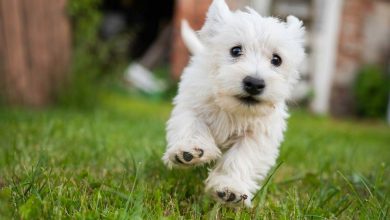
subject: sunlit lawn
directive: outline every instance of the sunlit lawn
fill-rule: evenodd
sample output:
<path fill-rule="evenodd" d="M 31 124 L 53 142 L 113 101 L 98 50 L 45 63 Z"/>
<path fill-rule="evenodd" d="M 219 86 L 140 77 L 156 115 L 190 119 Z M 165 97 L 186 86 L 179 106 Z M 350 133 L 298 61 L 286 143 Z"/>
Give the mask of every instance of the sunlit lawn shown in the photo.
<path fill-rule="evenodd" d="M 171 108 L 170 103 L 131 98 L 115 94 L 104 96 L 102 105 L 93 111 L 86 111 L 67 109 L 55 109 L 40 111 L 12 110 L 0 109 L 0 219 L 14 218 L 19 219 L 54 219 L 65 218 L 94 219 L 98 218 L 119 219 L 156 219 L 160 218 L 179 219 L 208 218 L 215 219 L 296 219 L 300 218 L 315 219 L 389 219 L 390 167 L 390 128 L 381 122 L 365 122 L 343 121 L 312 116 L 305 111 L 293 110 L 288 129 L 279 160 L 281 164 L 268 183 L 257 195 L 252 209 L 241 208 L 237 209 L 222 207 L 203 194 L 203 181 L 208 174 L 205 168 L 183 171 L 170 171 L 165 168 L 160 159 L 165 147 L 165 135 L 164 126 Z"/>

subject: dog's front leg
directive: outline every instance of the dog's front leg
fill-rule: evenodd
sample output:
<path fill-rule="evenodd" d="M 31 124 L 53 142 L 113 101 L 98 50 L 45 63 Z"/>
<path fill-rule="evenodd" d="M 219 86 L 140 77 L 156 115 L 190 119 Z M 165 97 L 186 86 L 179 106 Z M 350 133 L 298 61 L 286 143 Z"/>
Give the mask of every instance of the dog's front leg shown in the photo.
<path fill-rule="evenodd" d="M 277 144 L 273 143 L 266 136 L 258 137 L 252 137 L 249 135 L 238 140 L 218 161 L 214 169 L 210 173 L 208 178 L 206 181 L 206 191 L 210 194 L 217 200 L 223 203 L 234 206 L 242 203 L 249 207 L 251 206 L 251 200 L 256 192 L 259 188 L 259 184 L 265 177 L 270 168 L 274 165 L 278 152 Z"/>
<path fill-rule="evenodd" d="M 221 153 L 214 140 L 207 125 L 190 110 L 183 110 L 176 107 L 173 112 L 171 117 L 167 125 L 167 143 L 168 141 L 167 149 L 163 157 L 163 160 L 168 167 L 178 166 L 185 167 L 192 165 L 197 165 L 207 163 L 218 158 Z"/>

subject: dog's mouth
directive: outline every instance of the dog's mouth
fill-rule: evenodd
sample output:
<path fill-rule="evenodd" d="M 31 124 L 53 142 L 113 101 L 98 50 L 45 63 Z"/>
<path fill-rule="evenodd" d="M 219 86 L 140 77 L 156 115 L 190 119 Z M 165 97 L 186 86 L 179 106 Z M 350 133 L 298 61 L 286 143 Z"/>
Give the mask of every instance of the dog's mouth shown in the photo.
<path fill-rule="evenodd" d="M 260 103 L 260 101 L 256 99 L 252 96 L 237 96 L 237 99 L 242 103 L 248 105 L 254 105 Z"/>

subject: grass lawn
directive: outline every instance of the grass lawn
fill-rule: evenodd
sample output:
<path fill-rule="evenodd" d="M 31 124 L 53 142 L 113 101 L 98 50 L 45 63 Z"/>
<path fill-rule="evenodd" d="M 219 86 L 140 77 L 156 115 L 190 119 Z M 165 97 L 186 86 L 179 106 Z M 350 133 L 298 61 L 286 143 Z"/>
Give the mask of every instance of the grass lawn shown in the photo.
<path fill-rule="evenodd" d="M 130 98 L 113 94 L 105 96 L 100 107 L 92 111 L 84 111 L 68 109 L 53 109 L 41 111 L 35 111 L 0 109 L 0 219 L 58 219 L 62 218 L 75 219 L 94 219 L 98 218 L 119 219 L 210 219 L 378 219 L 390 219 L 390 128 L 383 123 L 377 122 L 365 122 L 341 121 L 312 116 L 301 110 L 293 111 L 284 143 L 281 149 L 280 166 L 257 195 L 252 209 L 241 208 L 235 209 L 223 207 L 215 203 L 203 193 L 203 181 L 207 175 L 207 168 L 198 168 L 191 170 L 167 170 L 160 159 L 165 147 L 165 135 L 164 126 L 170 112 L 171 107 L 169 103 Z"/>

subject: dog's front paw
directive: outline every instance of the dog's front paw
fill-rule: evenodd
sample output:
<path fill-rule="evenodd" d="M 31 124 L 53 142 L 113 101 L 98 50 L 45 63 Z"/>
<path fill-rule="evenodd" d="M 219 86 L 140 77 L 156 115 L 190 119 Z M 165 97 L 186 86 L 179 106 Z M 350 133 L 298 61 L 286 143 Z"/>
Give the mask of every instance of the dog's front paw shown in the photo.
<path fill-rule="evenodd" d="M 245 184 L 239 184 L 239 181 L 235 181 L 231 179 L 227 181 L 227 178 L 219 176 L 220 177 L 215 177 L 207 180 L 206 191 L 209 194 L 217 201 L 228 206 L 233 206 L 231 207 L 237 206 L 244 205 L 251 208 L 251 199 L 252 195 L 249 191 L 245 190 Z"/>
<path fill-rule="evenodd" d="M 163 158 L 163 160 L 168 167 L 173 167 L 175 166 L 179 167 L 183 167 L 195 165 L 199 165 L 207 163 L 218 158 L 220 154 L 220 150 L 215 147 L 218 150 L 212 150 L 208 148 L 202 148 L 198 146 L 190 147 L 185 147 L 177 146 L 179 147 L 174 147 L 169 149 L 165 154 Z"/>
<path fill-rule="evenodd" d="M 174 154 L 174 162 L 178 164 L 187 165 L 192 165 L 200 163 L 202 158 L 204 155 L 204 150 L 200 148 L 196 147 L 194 147 L 194 148 L 188 151 L 182 150 L 180 150 L 175 153 Z"/>
<path fill-rule="evenodd" d="M 244 202 L 248 199 L 248 195 L 244 193 L 233 190 L 227 187 L 225 187 L 221 189 L 216 189 L 214 192 L 214 197 L 216 197 L 221 201 L 224 203 L 230 204 L 234 205 L 237 204 L 246 203 Z"/>

